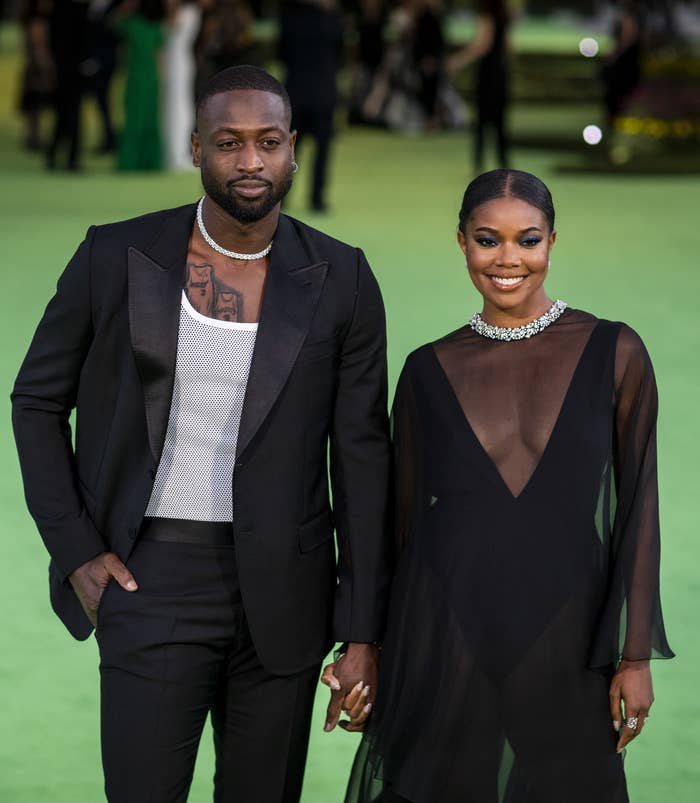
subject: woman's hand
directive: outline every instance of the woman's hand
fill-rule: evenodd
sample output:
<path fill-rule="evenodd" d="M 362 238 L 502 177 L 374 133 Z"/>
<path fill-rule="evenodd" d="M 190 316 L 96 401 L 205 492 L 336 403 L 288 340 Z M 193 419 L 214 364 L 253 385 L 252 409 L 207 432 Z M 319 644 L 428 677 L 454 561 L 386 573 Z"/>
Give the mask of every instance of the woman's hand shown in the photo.
<path fill-rule="evenodd" d="M 321 681 L 331 689 L 331 698 L 328 708 L 324 730 L 331 731 L 338 724 L 347 731 L 362 731 L 371 711 L 374 700 L 378 673 L 379 648 L 369 644 L 354 644 L 350 643 L 346 653 L 324 668 Z M 349 720 L 339 721 L 342 710 L 348 715 Z"/>
<path fill-rule="evenodd" d="M 620 734 L 617 746 L 618 754 L 642 731 L 654 699 L 649 661 L 628 661 L 622 660 L 612 680 L 610 688 L 610 709 L 614 729 Z M 624 719 L 622 708 L 624 704 Z"/>

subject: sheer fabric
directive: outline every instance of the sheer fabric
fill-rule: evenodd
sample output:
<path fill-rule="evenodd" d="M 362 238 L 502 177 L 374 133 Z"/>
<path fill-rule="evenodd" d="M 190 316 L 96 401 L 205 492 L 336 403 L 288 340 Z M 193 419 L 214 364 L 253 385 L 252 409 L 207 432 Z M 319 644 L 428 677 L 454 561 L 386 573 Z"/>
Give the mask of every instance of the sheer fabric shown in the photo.
<path fill-rule="evenodd" d="M 620 655 L 631 660 L 672 656 L 664 631 L 659 598 L 659 537 L 655 434 L 657 402 L 653 368 L 640 338 L 625 325 L 601 321 L 586 313 L 569 309 L 556 323 L 529 340 L 506 343 L 486 340 L 466 327 L 410 355 L 398 384 L 393 413 L 396 472 L 396 524 L 398 556 L 377 703 L 355 762 L 346 802 L 405 800 L 422 803 L 627 803 L 626 784 L 608 709 L 608 685 Z"/>

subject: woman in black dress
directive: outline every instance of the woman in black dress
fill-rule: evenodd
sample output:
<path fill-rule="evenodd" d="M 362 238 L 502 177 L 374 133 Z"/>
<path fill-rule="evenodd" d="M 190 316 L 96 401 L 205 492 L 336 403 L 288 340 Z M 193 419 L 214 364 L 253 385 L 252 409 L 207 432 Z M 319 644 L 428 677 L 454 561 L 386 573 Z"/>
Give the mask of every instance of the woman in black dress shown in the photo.
<path fill-rule="evenodd" d="M 556 234 L 551 194 L 538 178 L 516 170 L 496 170 L 479 176 L 467 187 L 459 219 L 458 237 L 472 281 L 483 297 L 483 310 L 464 327 L 410 354 L 400 377 L 393 409 L 396 479 L 398 557 L 376 701 L 354 765 L 346 802 L 479 803 L 627 803 L 621 752 L 642 731 L 653 699 L 649 658 L 673 656 L 666 640 L 659 598 L 659 537 L 655 439 L 657 398 L 652 366 L 640 337 L 625 324 L 606 321 L 549 299 L 543 287 Z M 355 689 L 345 699 L 352 729 L 361 729 L 367 696 Z M 324 671 L 324 681 L 332 685 L 335 664 Z"/>

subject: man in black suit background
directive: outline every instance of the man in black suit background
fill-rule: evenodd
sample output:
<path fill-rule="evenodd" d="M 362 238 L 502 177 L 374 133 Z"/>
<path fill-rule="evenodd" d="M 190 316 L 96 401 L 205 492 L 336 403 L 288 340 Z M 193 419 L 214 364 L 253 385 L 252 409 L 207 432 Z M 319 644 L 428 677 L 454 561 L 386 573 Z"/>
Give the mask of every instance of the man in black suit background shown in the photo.
<path fill-rule="evenodd" d="M 302 139 L 313 138 L 315 146 L 311 187 L 310 207 L 317 212 L 326 212 L 326 190 L 331 143 L 334 135 L 334 118 L 337 101 L 337 78 L 342 56 L 343 38 L 342 16 L 335 0 L 285 0 L 281 10 L 279 54 L 286 71 L 285 85 L 291 99 L 293 114 L 292 126 Z"/>
<path fill-rule="evenodd" d="M 386 518 L 389 463 L 384 312 L 379 289 L 362 252 L 279 213 L 296 167 L 289 100 L 281 84 L 257 67 L 234 67 L 214 77 L 199 98 L 192 151 L 206 194 L 200 203 L 90 229 L 59 280 L 12 391 L 13 421 L 28 505 L 50 555 L 52 605 L 74 637 L 85 640 L 95 626 L 100 652 L 103 762 L 107 799 L 120 803 L 176 803 L 187 798 L 202 727 L 211 711 L 216 751 L 215 801 L 243 803 L 291 803 L 300 797 L 313 699 L 321 660 L 335 640 L 349 643 L 335 671 L 340 684 L 332 696 L 326 730 L 334 728 L 342 706 L 351 711 L 350 729 L 361 728 L 373 701 L 389 574 Z M 76 409 L 75 448 L 68 420 Z M 333 498 L 331 510 L 327 477 L 328 450 Z"/>

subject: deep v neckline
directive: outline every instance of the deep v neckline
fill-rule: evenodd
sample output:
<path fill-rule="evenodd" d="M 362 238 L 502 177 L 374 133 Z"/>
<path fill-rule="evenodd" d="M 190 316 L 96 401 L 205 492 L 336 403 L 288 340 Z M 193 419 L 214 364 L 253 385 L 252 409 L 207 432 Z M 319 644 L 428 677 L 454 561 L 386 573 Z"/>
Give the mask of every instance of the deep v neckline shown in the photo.
<path fill-rule="evenodd" d="M 575 366 L 544 447 L 527 480 L 518 493 L 514 494 L 495 462 L 477 435 L 465 412 L 436 352 L 434 345 L 430 344 L 429 351 L 440 376 L 449 389 L 449 395 L 456 412 L 481 458 L 480 462 L 485 466 L 485 471 L 493 485 L 503 490 L 511 502 L 516 503 L 524 497 L 535 480 L 553 447 L 560 425 L 570 401 L 584 362 L 590 350 L 599 322 L 591 330 Z"/>

